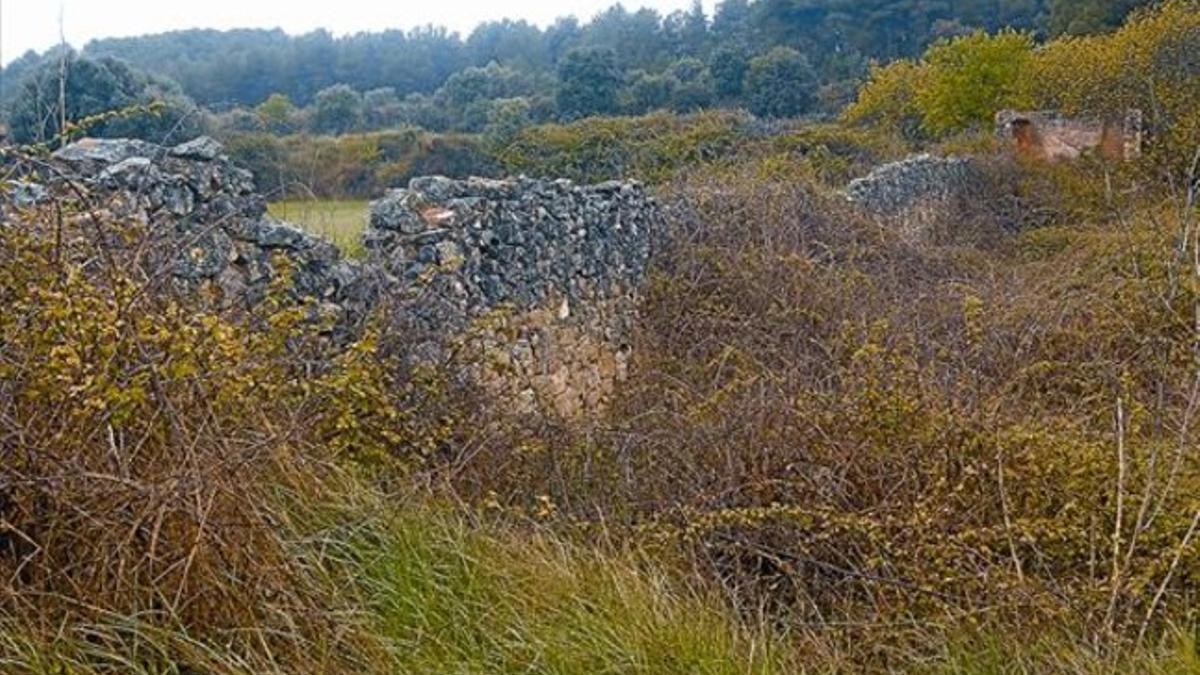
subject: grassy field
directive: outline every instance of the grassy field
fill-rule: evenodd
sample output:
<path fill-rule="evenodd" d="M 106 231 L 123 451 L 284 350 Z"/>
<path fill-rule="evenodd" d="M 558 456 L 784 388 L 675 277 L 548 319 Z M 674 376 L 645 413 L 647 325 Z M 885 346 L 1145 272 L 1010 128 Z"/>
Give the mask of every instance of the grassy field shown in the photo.
<path fill-rule="evenodd" d="M 269 204 L 269 212 L 276 217 L 297 225 L 310 232 L 326 238 L 336 245 L 349 257 L 361 257 L 364 253 L 360 238 L 367 225 L 368 217 L 368 202 L 364 200 L 286 200 Z"/>

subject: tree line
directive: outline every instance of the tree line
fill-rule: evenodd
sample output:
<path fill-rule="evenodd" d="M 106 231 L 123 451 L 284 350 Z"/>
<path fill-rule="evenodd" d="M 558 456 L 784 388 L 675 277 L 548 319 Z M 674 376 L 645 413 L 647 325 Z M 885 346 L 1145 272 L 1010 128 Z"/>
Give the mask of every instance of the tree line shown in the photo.
<path fill-rule="evenodd" d="M 836 112 L 849 103 L 872 62 L 916 56 L 941 38 L 1012 27 L 1039 36 L 1101 32 L 1118 25 L 1142 0 L 722 0 L 710 17 L 700 3 L 670 14 L 615 5 L 584 23 L 568 16 L 543 29 L 518 19 L 483 23 L 465 37 L 434 26 L 336 37 L 323 30 L 293 37 L 280 30 L 186 30 L 139 37 L 96 40 L 66 56 L 74 102 L 67 116 L 99 112 L 98 106 L 166 99 L 167 109 L 151 127 L 206 123 L 234 131 L 341 133 L 410 125 L 437 131 L 505 133 L 526 124 L 613 114 L 638 114 L 661 109 L 684 112 L 717 107 L 744 108 L 764 118 Z M 14 136 L 20 140 L 44 139 L 48 121 L 58 117 L 56 98 L 47 95 L 60 71 L 62 53 L 54 50 L 21 56 L 0 73 L 0 100 Z"/>

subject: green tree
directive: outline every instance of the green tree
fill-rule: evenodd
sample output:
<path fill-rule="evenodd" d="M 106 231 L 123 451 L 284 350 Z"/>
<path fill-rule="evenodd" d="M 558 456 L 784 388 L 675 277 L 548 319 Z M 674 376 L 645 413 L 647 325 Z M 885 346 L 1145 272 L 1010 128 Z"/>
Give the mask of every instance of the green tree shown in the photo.
<path fill-rule="evenodd" d="M 743 48 L 732 45 L 722 45 L 712 55 L 709 61 L 709 70 L 713 78 L 716 96 L 723 101 L 730 101 L 739 98 L 743 92 L 745 78 L 749 67 L 749 57 Z"/>
<path fill-rule="evenodd" d="M 672 77 L 660 74 L 650 74 L 639 71 L 634 77 L 625 93 L 626 101 L 625 110 L 632 114 L 643 114 L 648 112 L 667 108 L 671 103 L 677 81 Z"/>
<path fill-rule="evenodd" d="M 346 84 L 338 84 L 319 91 L 316 97 L 312 123 L 313 129 L 318 132 L 336 134 L 344 134 L 360 127 L 362 116 L 362 99 L 358 92 Z"/>
<path fill-rule="evenodd" d="M 258 133 L 266 130 L 262 119 L 256 112 L 239 107 L 223 113 L 213 115 L 212 124 L 217 133 L 224 135 L 238 133 Z"/>
<path fill-rule="evenodd" d="M 1152 4 L 1152 0 L 1049 0 L 1049 29 L 1055 35 L 1063 34 L 1080 35 L 1105 32 L 1119 27 L 1127 16 L 1135 9 Z"/>
<path fill-rule="evenodd" d="M 489 102 L 489 108 L 487 112 L 487 123 L 484 129 L 484 136 L 489 145 L 501 148 L 508 145 L 511 141 L 520 131 L 531 124 L 531 103 L 526 98 L 512 98 L 508 99 L 496 99 Z"/>
<path fill-rule="evenodd" d="M 161 78 L 153 78 L 111 58 L 93 59 L 67 53 L 64 62 L 47 60 L 27 76 L 13 100 L 10 115 L 10 131 L 15 141 L 23 143 L 50 141 L 58 136 L 60 120 L 64 111 L 60 110 L 60 69 L 65 66 L 65 117 L 70 124 L 105 113 L 123 113 L 90 124 L 83 132 L 96 137 L 130 137 L 166 143 L 192 137 L 201 131 L 201 120 L 196 108 L 174 83 Z"/>
<path fill-rule="evenodd" d="M 295 125 L 297 109 L 288 96 L 281 93 L 274 93 L 254 109 L 261 124 L 272 133 L 283 134 L 289 133 L 295 130 Z"/>
<path fill-rule="evenodd" d="M 664 20 L 662 29 L 668 36 L 670 41 L 674 46 L 674 52 L 687 57 L 701 57 L 708 51 L 709 29 L 708 20 L 700 0 L 693 0 L 689 10 L 672 13 Z"/>
<path fill-rule="evenodd" d="M 394 126 L 400 122 L 401 102 L 394 88 L 390 87 L 383 87 L 370 90 L 363 94 L 363 124 L 370 129 L 382 129 Z"/>
<path fill-rule="evenodd" d="M 776 47 L 766 54 L 750 61 L 746 84 L 746 91 L 750 111 L 760 117 L 782 118 L 800 115 L 810 110 L 814 102 L 817 83 L 816 72 L 806 57 L 795 49 L 784 47 Z"/>
<path fill-rule="evenodd" d="M 492 62 L 484 67 L 471 67 L 452 75 L 437 92 L 436 98 L 452 121 L 451 128 L 473 132 L 481 131 L 487 123 L 488 112 L 494 100 L 532 96 L 538 87 L 532 78 L 515 69 Z"/>
<path fill-rule="evenodd" d="M 439 104 L 433 96 L 421 94 L 410 94 L 404 98 L 400 104 L 398 112 L 398 119 L 400 123 L 418 127 L 437 132 L 443 132 L 449 129 L 451 125 L 451 117 L 446 110 L 444 105 Z"/>
<path fill-rule="evenodd" d="M 616 65 L 616 55 L 612 49 L 602 48 L 579 48 L 569 51 L 563 58 L 559 66 L 557 95 L 559 114 L 563 119 L 572 120 L 589 116 L 613 114 L 618 110 L 618 93 L 621 83 L 621 77 Z"/>
<path fill-rule="evenodd" d="M 916 102 L 922 113 L 924 128 L 934 135 L 942 135 L 974 126 L 990 124 L 996 112 L 1001 109 L 1026 107 L 1030 103 L 1023 87 L 1023 78 L 1028 71 L 1035 41 L 1030 34 L 1007 30 L 992 36 L 980 31 L 970 35 L 939 42 L 928 49 L 925 56 L 926 71 L 922 86 L 917 91 Z"/>
<path fill-rule="evenodd" d="M 669 70 L 669 76 L 675 80 L 671 100 L 672 109 L 678 112 L 691 112 L 712 106 L 716 98 L 714 81 L 706 65 L 697 58 L 684 58 L 674 63 Z"/>
<path fill-rule="evenodd" d="M 716 6 L 711 29 L 714 36 L 718 43 L 727 47 L 745 48 L 749 41 L 752 28 L 752 10 L 748 0 L 723 0 Z"/>

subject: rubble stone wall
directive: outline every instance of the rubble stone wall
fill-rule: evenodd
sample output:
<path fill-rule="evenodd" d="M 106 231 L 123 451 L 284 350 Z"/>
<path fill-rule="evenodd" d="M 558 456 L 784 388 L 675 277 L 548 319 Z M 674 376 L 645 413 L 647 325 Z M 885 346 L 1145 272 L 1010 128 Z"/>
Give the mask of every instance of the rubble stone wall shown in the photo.
<path fill-rule="evenodd" d="M 130 219 L 146 225 L 160 257 L 146 261 L 156 269 L 167 268 L 178 285 L 186 288 L 209 284 L 219 289 L 230 303 L 255 304 L 266 294 L 270 281 L 278 275 L 276 253 L 289 263 L 297 292 L 329 306 L 348 307 L 355 284 L 363 277 L 359 264 L 343 259 L 336 246 L 268 215 L 265 199 L 256 192 L 252 174 L 232 164 L 214 140 L 204 137 L 170 148 L 141 141 L 122 139 L 85 139 L 53 153 L 42 185 L 26 183 L 7 190 L 7 208 L 31 205 L 54 196 L 75 201 L 82 195 L 89 201 L 80 208 L 102 210 L 120 219 Z"/>
<path fill-rule="evenodd" d="M 846 198 L 865 212 L 885 222 L 912 239 L 923 238 L 949 215 L 970 213 L 973 207 L 970 202 L 984 192 L 987 180 L 971 159 L 962 157 L 942 157 L 926 154 L 922 154 L 880 166 L 867 175 L 850 182 L 843 192 Z"/>
<path fill-rule="evenodd" d="M 601 409 L 623 374 L 641 285 L 662 216 L 654 199 L 636 182 L 616 182 L 583 187 L 566 181 L 419 178 L 373 203 L 364 242 L 369 254 L 365 263 L 343 259 L 334 245 L 270 216 L 250 173 L 232 164 L 215 141 L 204 137 L 170 148 L 134 140 L 84 140 L 57 151 L 47 164 L 53 169 L 38 182 L 13 183 L 0 192 L 0 213 L 71 194 L 63 182 L 78 181 L 93 203 L 86 205 L 146 224 L 164 258 L 156 263 L 185 288 L 206 286 L 217 289 L 230 301 L 253 305 L 264 296 L 281 263 L 291 267 L 296 295 L 312 298 L 350 327 L 384 302 L 387 316 L 400 318 L 396 329 L 419 340 L 416 349 L 442 350 L 449 341 L 465 337 L 480 358 L 475 368 L 480 382 L 522 411 L 539 407 L 570 416 Z"/>
<path fill-rule="evenodd" d="M 370 262 L 401 281 L 392 299 L 407 308 L 401 314 L 417 324 L 418 332 L 449 329 L 470 335 L 486 357 L 481 379 L 521 407 L 547 406 L 568 417 L 603 405 L 624 373 L 639 291 L 650 258 L 654 234 L 662 230 L 662 217 L 656 201 L 637 183 L 619 181 L 583 187 L 564 180 L 451 180 L 439 177 L 415 178 L 407 188 L 395 190 L 371 205 L 370 225 L 365 237 Z"/>

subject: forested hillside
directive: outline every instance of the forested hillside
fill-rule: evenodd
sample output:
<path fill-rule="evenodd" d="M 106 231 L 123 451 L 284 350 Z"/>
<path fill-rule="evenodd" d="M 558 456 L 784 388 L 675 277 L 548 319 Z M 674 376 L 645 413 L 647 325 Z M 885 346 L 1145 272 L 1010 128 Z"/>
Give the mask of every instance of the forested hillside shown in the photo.
<path fill-rule="evenodd" d="M 158 79 L 177 82 L 182 94 L 209 110 L 228 113 L 222 123 L 243 130 L 261 127 L 278 132 L 306 129 L 321 133 L 381 129 L 407 124 L 433 131 L 479 131 L 497 117 L 542 122 L 606 114 L 640 114 L 659 109 L 687 112 L 714 107 L 745 107 L 760 116 L 783 117 L 836 112 L 850 100 L 870 61 L 916 56 L 936 39 L 1009 27 L 1043 37 L 1104 31 L 1118 25 L 1127 13 L 1147 0 L 1007 0 L 1000 2 L 969 0 L 723 0 L 709 17 L 701 6 L 663 16 L 651 9 L 628 9 L 618 4 L 592 18 L 565 18 L 543 29 L 518 20 L 484 23 L 464 37 L 433 26 L 402 31 L 381 25 L 378 31 L 336 38 L 324 30 L 292 37 L 278 30 L 192 30 L 140 37 L 97 40 L 86 45 L 79 56 L 89 60 L 113 57 Z M 21 112 L 23 84 L 44 65 L 58 61 L 54 51 L 24 55 L 4 69 L 0 96 L 13 117 L 54 117 L 45 111 Z M 21 138 L 37 136 L 19 119 L 13 126 Z"/>

